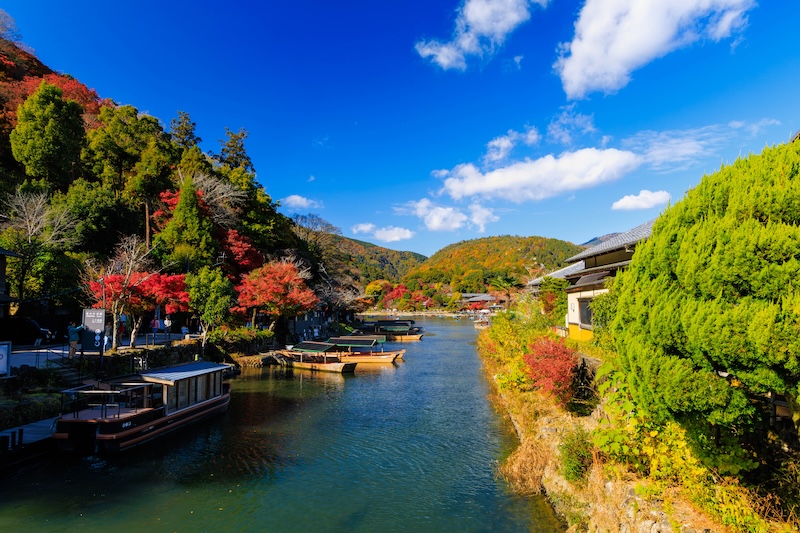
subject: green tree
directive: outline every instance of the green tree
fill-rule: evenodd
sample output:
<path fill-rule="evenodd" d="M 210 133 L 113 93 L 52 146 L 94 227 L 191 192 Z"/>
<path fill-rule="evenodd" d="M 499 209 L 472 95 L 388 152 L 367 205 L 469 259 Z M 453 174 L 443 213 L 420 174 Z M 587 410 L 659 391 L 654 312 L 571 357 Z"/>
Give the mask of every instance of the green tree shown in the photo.
<path fill-rule="evenodd" d="M 107 255 L 119 241 L 120 235 L 129 235 L 141 232 L 141 220 L 126 202 L 115 197 L 108 185 L 97 182 L 89 182 L 81 178 L 73 182 L 65 194 L 54 195 L 52 202 L 54 206 L 66 206 L 75 222 L 74 236 L 77 243 L 73 250 L 102 256 Z"/>
<path fill-rule="evenodd" d="M 220 140 L 221 148 L 221 152 L 216 158 L 221 165 L 234 169 L 240 168 L 249 173 L 256 173 L 251 160 L 245 149 L 244 142 L 248 135 L 248 132 L 242 128 L 238 132 L 234 132 L 226 127 L 226 140 Z"/>
<path fill-rule="evenodd" d="M 83 155 L 84 160 L 94 173 L 110 186 L 115 195 L 121 196 L 129 179 L 136 174 L 136 166 L 141 161 L 143 152 L 145 152 L 154 140 L 165 139 L 165 134 L 157 119 L 147 115 L 140 115 L 135 107 L 128 105 L 117 107 L 102 107 L 98 119 L 101 125 L 88 134 L 88 146 Z"/>
<path fill-rule="evenodd" d="M 187 291 L 189 295 L 189 302 L 190 308 L 197 312 L 203 329 L 202 345 L 205 347 L 207 332 L 224 323 L 230 315 L 230 309 L 235 301 L 235 291 L 232 283 L 227 278 L 220 269 L 205 267 L 198 269 L 196 274 L 187 274 L 185 281 Z"/>
<path fill-rule="evenodd" d="M 42 286 L 41 279 L 32 275 L 42 259 L 46 259 L 50 253 L 62 251 L 71 247 L 75 241 L 73 230 L 75 222 L 66 208 L 50 205 L 46 193 L 30 194 L 18 192 L 7 198 L 5 205 L 7 218 L 2 227 L 3 231 L 0 235 L 0 246 L 16 253 L 18 257 L 9 262 L 8 275 L 15 296 L 24 303 L 28 293 L 26 289 L 30 287 L 34 293 L 40 293 Z"/>
<path fill-rule="evenodd" d="M 567 295 L 565 289 L 569 286 L 569 282 L 562 278 L 556 278 L 547 276 L 541 281 L 539 298 L 542 305 L 542 309 L 553 324 L 564 325 L 564 318 L 568 311 Z"/>
<path fill-rule="evenodd" d="M 151 244 L 151 217 L 154 202 L 160 193 L 172 186 L 171 177 L 172 169 L 177 161 L 177 155 L 172 145 L 159 135 L 152 137 L 140 155 L 139 161 L 135 164 L 134 168 L 125 185 L 126 198 L 132 203 L 140 205 L 144 209 L 145 242 L 148 248 Z"/>
<path fill-rule="evenodd" d="M 511 303 L 511 292 L 520 287 L 521 287 L 521 283 L 513 276 L 506 274 L 499 274 L 491 279 L 489 282 L 490 287 L 497 291 L 502 293 L 506 297 L 505 306 L 507 310 Z"/>
<path fill-rule="evenodd" d="M 215 243 L 212 236 L 213 227 L 209 219 L 201 211 L 192 176 L 186 176 L 184 180 L 179 195 L 179 199 L 171 218 L 162 232 L 156 236 L 154 243 L 165 263 L 173 263 L 176 270 L 181 271 L 185 268 L 187 272 L 200 266 L 210 265 L 215 255 Z"/>
<path fill-rule="evenodd" d="M 18 123 L 9 135 L 14 158 L 24 166 L 27 174 L 32 177 L 43 180 L 47 187 L 54 190 L 64 191 L 77 174 L 81 151 L 85 143 L 85 135 L 82 114 L 82 107 L 76 102 L 63 100 L 60 88 L 42 81 L 38 89 L 20 105 L 17 111 Z"/>
<path fill-rule="evenodd" d="M 744 460 L 743 444 L 756 419 L 757 402 L 751 401 L 773 391 L 787 396 L 797 422 L 800 418 L 798 399 L 800 377 L 800 229 L 800 142 L 766 149 L 761 155 L 741 159 L 706 177 L 678 203 L 667 210 L 655 223 L 651 237 L 637 248 L 630 267 L 616 279 L 619 291 L 612 331 L 619 357 L 617 363 L 637 408 L 657 423 L 678 422 L 685 426 L 699 454 L 710 464 L 733 472 L 752 462 Z"/>
<path fill-rule="evenodd" d="M 196 127 L 196 123 L 192 121 L 189 112 L 178 111 L 178 116 L 171 121 L 170 126 L 170 135 L 173 142 L 184 151 L 197 145 L 203 140 L 195 134 Z"/>

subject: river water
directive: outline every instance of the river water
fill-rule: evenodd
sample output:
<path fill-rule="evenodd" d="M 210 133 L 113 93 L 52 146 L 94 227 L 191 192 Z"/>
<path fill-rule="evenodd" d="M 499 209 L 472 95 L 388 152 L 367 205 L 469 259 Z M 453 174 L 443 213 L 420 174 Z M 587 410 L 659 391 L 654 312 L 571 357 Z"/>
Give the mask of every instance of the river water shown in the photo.
<path fill-rule="evenodd" d="M 386 532 L 391 531 L 518 531 L 553 532 L 565 530 L 543 498 L 515 497 L 495 474 L 496 464 L 512 450 L 516 442 L 509 426 L 487 401 L 488 389 L 475 348 L 475 330 L 470 321 L 432 318 L 417 321 L 427 332 L 422 341 L 402 344 L 407 350 L 404 362 L 365 369 L 363 364 L 350 376 L 268 368 L 246 371 L 232 381 L 232 401 L 228 413 L 118 457 L 58 458 L 5 475 L 0 481 L 0 531 L 100 531 L 113 533 L 152 531 Z"/>

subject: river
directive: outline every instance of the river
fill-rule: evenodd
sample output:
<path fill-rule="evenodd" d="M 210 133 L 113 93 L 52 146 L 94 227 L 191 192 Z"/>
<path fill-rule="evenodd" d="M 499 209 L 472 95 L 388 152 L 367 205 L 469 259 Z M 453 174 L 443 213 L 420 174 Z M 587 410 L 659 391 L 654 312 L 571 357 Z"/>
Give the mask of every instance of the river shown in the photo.
<path fill-rule="evenodd" d="M 271 532 L 506 531 L 556 532 L 565 529 L 543 498 L 517 498 L 495 474 L 496 464 L 512 450 L 516 442 L 510 427 L 487 400 L 488 389 L 475 348 L 476 333 L 470 321 L 447 318 L 418 319 L 427 332 L 422 341 L 401 345 L 408 350 L 404 362 L 365 369 L 361 366 L 350 376 L 269 368 L 248 370 L 232 381 L 232 400 L 228 413 L 118 457 L 58 458 L 11 473 L 0 479 L 0 531 L 71 531 L 121 533 L 132 531 L 267 531 Z"/>

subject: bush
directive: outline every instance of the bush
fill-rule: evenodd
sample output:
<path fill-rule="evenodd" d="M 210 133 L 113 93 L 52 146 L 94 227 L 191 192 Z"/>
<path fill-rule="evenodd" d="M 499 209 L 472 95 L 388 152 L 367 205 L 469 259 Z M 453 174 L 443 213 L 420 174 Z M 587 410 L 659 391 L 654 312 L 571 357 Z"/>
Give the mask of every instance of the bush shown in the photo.
<path fill-rule="evenodd" d="M 561 457 L 562 475 L 570 482 L 585 480 L 591 467 L 593 460 L 593 447 L 591 443 L 590 435 L 584 428 L 579 427 L 565 434 L 562 442 L 559 446 Z"/>
<path fill-rule="evenodd" d="M 573 383 L 579 364 L 579 358 L 576 352 L 565 345 L 563 339 L 556 340 L 542 336 L 530 346 L 531 352 L 523 356 L 529 376 L 536 387 L 546 394 L 551 396 L 564 406 L 570 401 L 574 393 Z"/>

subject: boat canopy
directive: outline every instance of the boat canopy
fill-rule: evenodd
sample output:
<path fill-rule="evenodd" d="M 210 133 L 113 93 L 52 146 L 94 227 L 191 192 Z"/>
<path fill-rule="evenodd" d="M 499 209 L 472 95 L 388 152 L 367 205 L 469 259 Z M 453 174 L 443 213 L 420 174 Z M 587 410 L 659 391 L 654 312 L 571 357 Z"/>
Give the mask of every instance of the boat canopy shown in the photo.
<path fill-rule="evenodd" d="M 313 341 L 303 341 L 292 347 L 292 351 L 312 352 L 319 353 L 333 351 L 336 345 L 332 343 Z"/>
<path fill-rule="evenodd" d="M 230 365 L 205 361 L 192 362 L 155 369 L 145 371 L 141 373 L 142 379 L 147 382 L 164 384 L 174 386 L 175 382 L 215 372 L 223 371 L 229 368 Z"/>
<path fill-rule="evenodd" d="M 327 343 L 350 347 L 372 347 L 379 342 L 376 337 L 358 336 L 343 336 L 341 337 L 332 337 L 327 340 Z"/>

